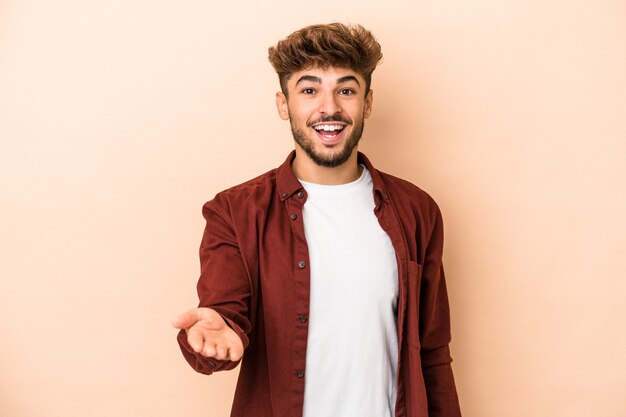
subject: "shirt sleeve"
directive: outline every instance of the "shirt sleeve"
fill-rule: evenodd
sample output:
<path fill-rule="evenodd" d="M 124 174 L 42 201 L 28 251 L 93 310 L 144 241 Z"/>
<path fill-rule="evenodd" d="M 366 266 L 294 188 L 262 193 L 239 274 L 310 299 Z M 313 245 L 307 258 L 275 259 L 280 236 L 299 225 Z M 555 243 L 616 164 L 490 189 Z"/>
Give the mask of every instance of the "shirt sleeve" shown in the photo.
<path fill-rule="evenodd" d="M 443 224 L 440 211 L 437 209 L 432 233 L 426 249 L 420 291 L 420 337 L 422 369 L 427 394 L 429 417 L 460 417 L 461 413 L 451 366 L 452 359 L 450 355 L 449 344 L 451 340 L 449 304 L 442 261 L 443 243 Z"/>
<path fill-rule="evenodd" d="M 248 336 L 251 330 L 251 326 L 249 318 L 249 309 L 251 294 L 251 289 L 249 275 L 242 257 L 236 234 L 224 211 L 216 205 L 214 200 L 205 204 L 203 208 L 203 214 L 206 224 L 200 248 L 201 273 L 197 286 L 199 301 L 199 307 L 208 307 L 219 313 L 225 321 L 237 334 L 241 339 L 245 350 L 249 343 Z M 208 374 L 218 371 L 232 369 L 236 367 L 239 361 L 221 360 L 206 357 L 194 351 L 188 343 L 185 330 L 181 330 L 178 335 L 178 342 L 184 357 L 197 372 Z"/>

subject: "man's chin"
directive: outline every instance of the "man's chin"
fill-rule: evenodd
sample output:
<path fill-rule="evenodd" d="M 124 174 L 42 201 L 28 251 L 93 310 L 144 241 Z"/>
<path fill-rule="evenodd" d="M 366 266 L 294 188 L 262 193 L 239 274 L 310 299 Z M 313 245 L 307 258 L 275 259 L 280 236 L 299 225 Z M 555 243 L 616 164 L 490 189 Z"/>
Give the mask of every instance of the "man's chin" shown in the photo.
<path fill-rule="evenodd" d="M 322 167 L 331 168 L 338 167 L 347 162 L 359 143 L 360 135 L 355 142 L 354 137 L 342 135 L 341 139 L 333 144 L 332 141 L 324 141 L 316 134 L 312 137 L 307 135 L 302 131 L 293 128 L 292 131 L 295 141 L 308 157 L 317 165 Z"/>
<path fill-rule="evenodd" d="M 321 150 L 305 150 L 310 159 L 318 165 L 323 167 L 332 168 L 338 167 L 348 161 L 352 153 L 351 151 L 347 151 L 345 147 L 333 146 L 332 148 L 328 148 Z"/>

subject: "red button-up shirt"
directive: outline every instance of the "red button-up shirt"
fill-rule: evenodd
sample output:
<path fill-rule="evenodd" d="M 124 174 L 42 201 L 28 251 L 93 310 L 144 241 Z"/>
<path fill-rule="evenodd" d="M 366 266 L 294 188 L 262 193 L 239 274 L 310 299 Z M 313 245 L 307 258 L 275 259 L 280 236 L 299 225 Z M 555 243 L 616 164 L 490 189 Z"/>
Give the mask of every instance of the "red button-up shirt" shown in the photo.
<path fill-rule="evenodd" d="M 309 256 L 301 213 L 308 194 L 291 170 L 293 151 L 281 166 L 247 182 L 219 193 L 202 207 L 206 225 L 200 249 L 201 274 L 197 287 L 200 306 L 215 309 L 241 338 L 245 349 L 231 413 L 231 417 L 301 417 L 303 410 L 310 286 Z M 398 315 L 398 368 L 396 417 L 457 417 L 461 415 L 451 367 L 449 306 L 442 264 L 443 228 L 440 211 L 430 196 L 413 184 L 376 170 L 365 156 L 359 153 L 359 162 L 367 167 L 372 176 L 376 218 L 389 236 L 396 252 L 399 286 Z M 196 371 L 207 374 L 234 368 L 237 362 L 215 360 L 193 352 L 183 331 L 179 333 L 178 340 L 185 358 Z M 358 320 L 358 317 L 337 317 L 337 320 Z"/>

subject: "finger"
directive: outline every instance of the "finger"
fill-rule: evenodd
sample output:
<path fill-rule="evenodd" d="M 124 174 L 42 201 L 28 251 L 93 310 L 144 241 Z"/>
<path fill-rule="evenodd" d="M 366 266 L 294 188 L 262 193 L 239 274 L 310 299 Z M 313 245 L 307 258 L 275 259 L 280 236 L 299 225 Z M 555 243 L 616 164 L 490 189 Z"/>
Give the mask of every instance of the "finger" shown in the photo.
<path fill-rule="evenodd" d="M 188 311 L 189 312 L 182 313 L 173 318 L 172 323 L 173 327 L 180 329 L 185 329 L 190 327 L 197 321 L 192 314 Z"/>
<path fill-rule="evenodd" d="M 229 350 L 229 359 L 234 362 L 239 360 L 242 358 L 243 354 L 243 350 L 238 347 L 231 347 Z"/>
<path fill-rule="evenodd" d="M 208 342 L 204 344 L 204 348 L 202 350 L 202 355 L 207 357 L 216 358 L 216 349 L 214 344 L 212 343 L 208 343 Z"/>
<path fill-rule="evenodd" d="M 204 339 L 202 333 L 197 329 L 193 327 L 187 330 L 187 341 L 193 350 L 198 353 L 202 351 L 204 346 Z"/>
<path fill-rule="evenodd" d="M 172 325 L 177 328 L 182 329 L 187 329 L 194 325 L 198 321 L 204 318 L 205 315 L 203 309 L 198 308 L 194 308 L 187 311 L 176 316 L 172 321 Z"/>
<path fill-rule="evenodd" d="M 226 360 L 228 357 L 228 347 L 224 345 L 217 345 L 216 348 L 216 353 L 215 358 L 219 360 Z"/>

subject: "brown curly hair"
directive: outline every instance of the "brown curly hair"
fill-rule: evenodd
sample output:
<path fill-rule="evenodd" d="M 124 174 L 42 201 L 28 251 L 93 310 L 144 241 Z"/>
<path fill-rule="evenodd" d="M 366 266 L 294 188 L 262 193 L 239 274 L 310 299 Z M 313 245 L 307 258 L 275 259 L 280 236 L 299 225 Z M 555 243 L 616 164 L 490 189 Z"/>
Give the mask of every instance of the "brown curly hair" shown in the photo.
<path fill-rule="evenodd" d="M 367 94 L 371 83 L 371 76 L 378 63 L 382 58 L 381 47 L 370 31 L 359 25 L 346 25 L 339 23 L 332 23 L 307 26 L 293 33 L 269 48 L 268 58 L 278 75 L 282 92 L 287 96 L 287 83 L 292 74 L 303 69 L 314 68 L 321 68 L 325 69 L 331 67 L 351 69 L 365 78 Z"/>

